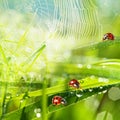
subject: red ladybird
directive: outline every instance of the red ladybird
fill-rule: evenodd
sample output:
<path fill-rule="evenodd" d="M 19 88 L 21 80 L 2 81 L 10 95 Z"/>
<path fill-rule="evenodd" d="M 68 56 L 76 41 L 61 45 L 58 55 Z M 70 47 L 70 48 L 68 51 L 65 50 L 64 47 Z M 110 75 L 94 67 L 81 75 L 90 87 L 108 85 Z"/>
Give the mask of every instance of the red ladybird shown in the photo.
<path fill-rule="evenodd" d="M 107 33 L 103 36 L 103 40 L 114 40 L 114 35 L 111 33 Z"/>
<path fill-rule="evenodd" d="M 65 105 L 66 104 L 66 100 L 60 96 L 54 96 L 52 99 L 52 104 L 54 105 L 58 105 L 62 104 Z"/>
<path fill-rule="evenodd" d="M 70 86 L 74 88 L 78 88 L 76 89 L 80 88 L 80 85 L 78 84 L 81 84 L 77 81 L 79 80 L 73 79 L 69 82 L 69 86 Z"/>

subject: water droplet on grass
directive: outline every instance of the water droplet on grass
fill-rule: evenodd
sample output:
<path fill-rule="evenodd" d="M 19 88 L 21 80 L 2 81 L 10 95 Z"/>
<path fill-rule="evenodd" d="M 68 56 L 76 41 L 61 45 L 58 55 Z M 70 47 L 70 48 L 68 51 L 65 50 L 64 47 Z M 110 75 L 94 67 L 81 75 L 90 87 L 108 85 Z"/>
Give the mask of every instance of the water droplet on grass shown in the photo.
<path fill-rule="evenodd" d="M 41 117 L 41 113 L 36 113 L 36 117 L 39 118 Z"/>
<path fill-rule="evenodd" d="M 86 66 L 88 67 L 86 68 L 91 69 L 92 66 L 90 64 Z"/>
<path fill-rule="evenodd" d="M 90 92 L 92 92 L 94 90 L 90 88 L 89 91 Z"/>
<path fill-rule="evenodd" d="M 34 111 L 36 113 L 40 113 L 41 111 L 41 109 L 39 108 L 35 108 Z"/>
<path fill-rule="evenodd" d="M 108 83 L 109 81 L 109 79 L 100 77 L 98 78 L 98 82 L 103 82 Z"/>
<path fill-rule="evenodd" d="M 81 68 L 84 66 L 82 64 L 78 64 L 78 67 Z"/>
<path fill-rule="evenodd" d="M 34 111 L 35 114 L 36 112 L 36 117 L 39 118 L 41 117 L 41 108 L 35 108 Z"/>
<path fill-rule="evenodd" d="M 106 93 L 108 91 L 106 90 L 105 90 L 101 93 Z"/>
<path fill-rule="evenodd" d="M 76 93 L 76 96 L 80 98 L 82 95 L 83 94 Z"/>
<path fill-rule="evenodd" d="M 6 96 L 7 99 L 9 99 L 13 96 L 12 95 L 11 93 L 7 93 Z"/>
<path fill-rule="evenodd" d="M 103 89 L 103 87 L 101 86 L 98 88 Z"/>
<path fill-rule="evenodd" d="M 82 91 L 76 91 L 76 96 L 79 98 L 83 96 L 83 95 Z"/>

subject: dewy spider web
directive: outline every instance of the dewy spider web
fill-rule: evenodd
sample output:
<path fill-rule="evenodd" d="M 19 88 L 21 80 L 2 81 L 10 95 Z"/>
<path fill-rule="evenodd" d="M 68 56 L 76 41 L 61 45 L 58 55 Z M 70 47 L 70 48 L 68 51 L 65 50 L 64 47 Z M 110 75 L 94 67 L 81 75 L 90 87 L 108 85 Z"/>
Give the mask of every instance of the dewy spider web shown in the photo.
<path fill-rule="evenodd" d="M 98 0 L 100 1 L 92 0 L 43 0 L 18 0 L 20 1 L 12 0 L 1 0 L 0 3 L 0 8 L 10 9 L 12 8 L 18 11 L 20 11 L 28 13 L 35 13 L 39 16 L 39 20 L 42 24 L 47 30 L 48 32 L 53 33 L 51 36 L 56 39 L 60 39 L 65 38 L 66 40 L 70 38 L 74 38 L 78 45 L 83 44 L 81 43 L 95 42 L 101 39 L 102 35 L 106 32 L 110 30 L 112 26 L 112 30 L 114 29 L 113 26 L 116 24 L 114 23 L 119 24 L 117 19 L 115 18 L 119 18 L 119 0 L 116 0 L 116 3 L 111 0 Z M 109 26 L 107 28 L 107 23 L 111 25 L 110 29 Z M 112 18 L 110 17 L 112 12 L 115 14 L 111 16 L 113 17 Z M 114 8 L 115 9 L 110 8 L 111 4 Z"/>
<path fill-rule="evenodd" d="M 76 42 L 80 41 L 80 43 L 85 42 L 85 40 L 94 41 L 95 41 L 97 37 L 99 40 L 101 33 L 101 27 L 100 23 L 98 19 L 98 15 L 96 7 L 92 1 L 86 0 L 20 0 L 19 2 L 15 1 L 13 7 L 18 10 L 21 10 L 25 12 L 30 12 L 37 13 L 38 17 L 39 15 L 39 20 L 46 28 L 49 32 L 54 32 L 55 35 L 51 36 L 58 39 L 65 38 L 71 37 L 70 36 L 75 38 Z M 7 9 L 8 8 L 10 7 L 10 1 L 4 0 L 3 2 Z"/>
<path fill-rule="evenodd" d="M 41 22 L 43 27 L 44 24 L 44 26 L 48 32 L 53 33 L 51 36 L 52 38 L 59 39 L 65 38 L 66 40 L 71 37 L 71 38 L 75 38 L 74 39 L 77 43 L 78 44 L 90 42 L 95 42 L 96 40 L 101 38 L 101 26 L 98 17 L 98 15 L 96 7 L 94 4 L 94 2 L 89 0 L 21 0 L 12 2 L 13 5 L 11 5 L 11 1 L 3 0 L 2 0 L 3 6 L 8 9 L 13 7 L 15 9 L 19 11 L 36 13 L 39 17 L 40 24 Z"/>
<path fill-rule="evenodd" d="M 51 0 L 49 2 L 46 0 L 36 0 L 33 5 L 33 8 L 34 12 L 37 8 L 37 12 L 40 18 L 42 19 L 46 19 L 45 23 L 47 26 L 50 32 L 53 31 L 55 32 L 58 39 L 62 37 L 66 37 L 64 38 L 68 39 L 66 38 L 71 36 L 76 38 L 74 39 L 79 41 L 91 39 L 91 40 L 95 40 L 97 36 L 99 39 L 99 37 L 101 30 L 101 26 L 99 22 L 97 13 L 94 4 L 88 0 L 53 0 L 55 1 Z"/>

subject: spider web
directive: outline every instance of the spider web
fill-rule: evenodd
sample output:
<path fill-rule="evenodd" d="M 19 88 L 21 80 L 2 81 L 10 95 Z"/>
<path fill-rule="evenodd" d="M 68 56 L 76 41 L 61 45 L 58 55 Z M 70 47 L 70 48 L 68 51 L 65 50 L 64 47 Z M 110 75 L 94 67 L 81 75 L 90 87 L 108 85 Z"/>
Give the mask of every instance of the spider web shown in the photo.
<path fill-rule="evenodd" d="M 60 39 L 65 38 L 66 40 L 70 38 L 74 38 L 75 41 L 79 44 L 83 43 L 94 42 L 100 40 L 104 30 L 102 28 L 101 22 L 99 18 L 101 13 L 100 12 L 98 9 L 98 7 L 100 8 L 102 0 L 99 1 L 100 5 L 100 6 L 95 3 L 95 0 L 50 0 L 24 0 L 14 1 L 14 2 L 11 0 L 1 0 L 1 8 L 10 9 L 16 9 L 17 11 L 21 11 L 26 13 L 30 13 L 37 14 L 38 18 L 38 21 L 41 23 L 40 26 L 44 27 L 47 31 L 54 34 L 50 35 L 53 37 L 51 38 Z M 107 0 L 105 0 L 105 2 L 103 5 L 103 6 L 105 10 L 104 4 L 106 5 L 107 3 L 107 1 L 110 3 L 110 1 Z M 115 19 L 113 19 L 113 23 L 117 17 L 115 15 Z M 115 10 L 118 10 L 118 6 L 117 9 Z M 115 3 L 114 7 L 116 5 Z"/>
<path fill-rule="evenodd" d="M 63 37 L 64 38 L 69 38 L 70 36 L 75 38 L 76 42 L 78 42 L 78 40 L 82 42 L 84 38 L 84 41 L 90 39 L 95 41 L 97 37 L 99 39 L 101 35 L 101 26 L 99 21 L 98 16 L 97 10 L 93 2 L 91 2 L 88 0 L 43 0 L 34 0 L 36 1 L 31 1 L 33 2 L 31 8 L 32 11 L 37 12 L 38 16 L 39 14 L 39 19 L 44 20 L 44 23 L 47 27 L 50 32 L 55 32 L 56 34 L 57 35 L 52 37 L 56 37 L 58 39 Z"/>

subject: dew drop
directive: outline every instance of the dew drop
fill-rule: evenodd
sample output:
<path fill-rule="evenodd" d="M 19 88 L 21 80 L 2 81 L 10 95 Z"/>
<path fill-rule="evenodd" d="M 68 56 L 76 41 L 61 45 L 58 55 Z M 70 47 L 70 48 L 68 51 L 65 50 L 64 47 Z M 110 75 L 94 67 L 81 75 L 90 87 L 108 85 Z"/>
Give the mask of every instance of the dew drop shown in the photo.
<path fill-rule="evenodd" d="M 103 87 L 101 86 L 98 88 L 103 89 Z"/>
<path fill-rule="evenodd" d="M 106 93 L 108 91 L 106 90 L 105 90 L 101 93 Z"/>
<path fill-rule="evenodd" d="M 41 111 L 41 109 L 39 108 L 35 108 L 34 111 L 36 113 L 40 113 Z"/>
<path fill-rule="evenodd" d="M 77 93 L 76 91 L 76 96 L 79 98 L 83 96 L 82 93 L 82 91 L 78 91 Z"/>
<path fill-rule="evenodd" d="M 90 88 L 89 91 L 90 92 L 92 92 L 94 90 Z"/>
<path fill-rule="evenodd" d="M 82 64 L 78 64 L 78 67 L 81 68 L 84 66 Z"/>
<path fill-rule="evenodd" d="M 41 109 L 39 108 L 38 107 L 37 112 L 41 112 Z"/>
<path fill-rule="evenodd" d="M 100 77 L 98 78 L 98 82 L 103 82 L 108 83 L 109 81 L 109 79 Z"/>
<path fill-rule="evenodd" d="M 36 113 L 36 117 L 39 118 L 41 117 L 41 113 Z"/>
<path fill-rule="evenodd" d="M 7 93 L 6 96 L 7 99 L 9 99 L 13 96 L 12 95 L 11 93 Z"/>
<path fill-rule="evenodd" d="M 80 94 L 76 93 L 76 96 L 80 98 L 82 95 L 83 94 Z"/>
<path fill-rule="evenodd" d="M 91 69 L 92 66 L 90 64 L 86 66 L 88 67 L 86 68 Z"/>

